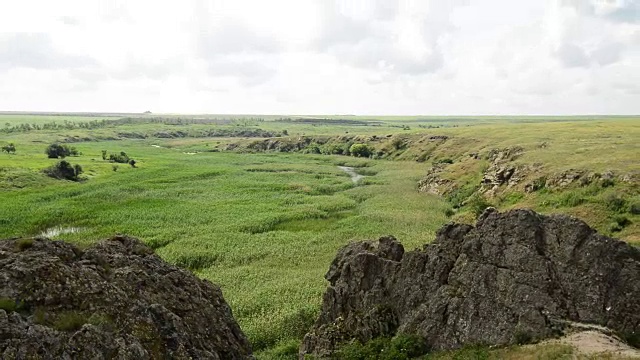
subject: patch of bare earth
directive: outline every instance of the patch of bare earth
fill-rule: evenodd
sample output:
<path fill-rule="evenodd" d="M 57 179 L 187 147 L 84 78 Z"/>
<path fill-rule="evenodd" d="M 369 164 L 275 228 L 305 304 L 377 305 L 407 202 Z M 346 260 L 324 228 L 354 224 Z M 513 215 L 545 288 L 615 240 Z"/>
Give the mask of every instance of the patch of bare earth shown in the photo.
<path fill-rule="evenodd" d="M 593 330 L 578 332 L 561 338 L 547 341 L 543 343 L 550 344 L 554 344 L 569 345 L 575 349 L 575 354 L 579 356 L 582 355 L 591 358 L 626 359 L 640 359 L 640 350 L 633 348 L 626 344 L 616 337 Z"/>

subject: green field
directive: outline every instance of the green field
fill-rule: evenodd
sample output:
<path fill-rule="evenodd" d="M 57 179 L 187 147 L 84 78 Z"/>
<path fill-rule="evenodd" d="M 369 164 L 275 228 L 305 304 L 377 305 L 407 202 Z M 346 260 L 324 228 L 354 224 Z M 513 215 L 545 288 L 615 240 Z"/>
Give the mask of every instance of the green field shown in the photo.
<path fill-rule="evenodd" d="M 453 158 L 448 176 L 459 182 L 474 179 L 476 169 L 487 164 L 469 161 L 467 153 L 518 144 L 528 150 L 518 162 L 541 162 L 548 173 L 575 168 L 626 174 L 640 171 L 640 118 L 630 117 L 598 118 L 555 118 L 533 117 L 514 118 L 360 117 L 278 117 L 206 115 L 192 116 L 143 116 L 120 124 L 117 116 L 25 115 L 0 115 L 0 146 L 15 143 L 16 154 L 0 153 L 0 238 L 37 235 L 57 227 L 63 232 L 56 237 L 83 245 L 120 233 L 138 237 L 155 249 L 160 256 L 220 285 L 242 328 L 260 355 L 265 358 L 294 349 L 316 316 L 326 284 L 323 276 L 338 249 L 351 240 L 371 239 L 392 234 L 410 249 L 432 240 L 437 229 L 452 219 L 471 219 L 463 207 L 456 214 L 447 199 L 417 191 L 417 184 L 436 159 Z M 615 214 L 606 209 L 601 201 L 611 194 L 620 194 L 628 205 L 639 199 L 637 184 L 618 184 L 603 190 L 570 189 L 585 199 L 576 205 L 560 201 L 571 192 L 517 195 L 506 192 L 491 202 L 501 208 L 528 206 L 547 212 L 564 212 L 579 215 L 600 229 L 606 229 L 613 216 L 624 216 L 631 222 L 619 235 L 628 241 L 638 242 L 640 217 L 626 212 L 626 207 Z M 262 138 L 240 136 L 257 129 L 280 134 L 286 130 L 290 142 L 305 136 L 377 136 L 384 139 L 402 138 L 408 145 L 402 149 L 390 149 L 382 159 L 367 159 L 336 155 L 247 151 L 246 145 Z M 43 150 L 52 142 L 70 142 L 82 155 L 65 159 L 84 168 L 83 181 L 77 182 L 51 179 L 41 171 L 60 160 L 48 159 Z M 137 161 L 136 168 L 103 160 L 101 150 L 111 153 L 125 152 Z M 424 138 L 435 134 L 451 138 L 435 149 Z M 339 166 L 350 166 L 365 177 L 356 184 Z M 19 128 L 24 124 L 48 124 L 72 124 L 55 129 Z M 379 150 L 390 148 L 389 141 L 370 143 Z M 433 156 L 425 161 L 415 161 L 428 150 Z M 203 136 L 217 130 L 233 136 Z M 226 151 L 228 144 L 237 144 L 237 150 Z M 88 124 L 106 118 L 105 123 Z"/>

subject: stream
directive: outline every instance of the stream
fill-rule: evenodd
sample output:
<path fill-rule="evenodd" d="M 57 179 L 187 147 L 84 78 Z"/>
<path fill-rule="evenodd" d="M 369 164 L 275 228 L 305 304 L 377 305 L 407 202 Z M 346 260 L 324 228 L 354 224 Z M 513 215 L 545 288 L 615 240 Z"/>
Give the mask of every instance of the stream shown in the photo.
<path fill-rule="evenodd" d="M 351 181 L 352 179 L 353 183 L 357 183 L 358 181 L 364 177 L 364 175 L 357 174 L 354 169 L 353 167 L 342 166 L 338 166 L 338 168 L 339 168 L 351 176 Z"/>
<path fill-rule="evenodd" d="M 49 238 L 53 238 L 63 234 L 66 234 L 77 233 L 85 230 L 85 228 L 75 227 L 64 227 L 59 226 L 55 227 L 49 228 L 42 232 L 40 235 L 41 236 Z"/>

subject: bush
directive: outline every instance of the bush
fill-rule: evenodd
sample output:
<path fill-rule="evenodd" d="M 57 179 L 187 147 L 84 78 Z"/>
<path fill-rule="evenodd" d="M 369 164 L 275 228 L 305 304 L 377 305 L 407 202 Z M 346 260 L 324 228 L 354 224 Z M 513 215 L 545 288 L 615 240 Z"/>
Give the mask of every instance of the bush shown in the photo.
<path fill-rule="evenodd" d="M 424 340 L 417 336 L 403 335 L 399 335 L 393 338 L 378 338 L 371 340 L 364 344 L 357 342 L 345 345 L 339 350 L 335 357 L 336 359 L 353 360 L 378 359 L 383 360 L 399 360 L 415 358 L 428 353 L 429 349 Z"/>
<path fill-rule="evenodd" d="M 485 209 L 492 206 L 483 196 L 478 194 L 474 194 L 467 202 L 466 205 L 471 212 L 477 217 L 483 213 Z"/>
<path fill-rule="evenodd" d="M 612 232 L 618 232 L 622 231 L 625 227 L 632 223 L 631 222 L 627 217 L 620 215 L 613 217 L 613 222 L 610 224 L 609 229 Z"/>
<path fill-rule="evenodd" d="M 369 157 L 373 154 L 373 149 L 366 144 L 356 143 L 358 144 L 353 144 L 349 149 L 350 154 L 356 157 Z"/>
<path fill-rule="evenodd" d="M 77 164 L 72 166 L 68 161 L 62 160 L 56 164 L 44 170 L 44 173 L 51 177 L 58 179 L 64 179 L 74 181 L 79 181 L 79 176 L 83 171 L 81 166 Z"/>
<path fill-rule="evenodd" d="M 469 182 L 460 187 L 455 189 L 446 195 L 448 201 L 450 202 L 454 209 L 460 208 L 465 201 L 477 191 L 480 185 L 474 184 Z"/>
<path fill-rule="evenodd" d="M 46 148 L 45 152 L 49 158 L 64 158 L 68 156 L 76 156 L 80 154 L 75 147 L 70 147 L 66 145 L 62 145 L 55 143 L 50 145 Z"/>
<path fill-rule="evenodd" d="M 609 194 L 609 195 L 605 197 L 604 201 L 607 208 L 612 211 L 617 212 L 623 212 L 626 207 L 627 203 L 625 199 L 621 197 L 616 194 Z"/>
<path fill-rule="evenodd" d="M 640 202 L 633 202 L 635 203 L 631 203 L 629 206 L 628 212 L 632 214 L 633 215 L 640 215 Z"/>
<path fill-rule="evenodd" d="M 12 143 L 11 143 L 7 145 L 2 147 L 2 151 L 9 153 L 7 154 L 14 153 L 15 155 L 16 150 L 15 145 Z"/>
<path fill-rule="evenodd" d="M 113 162 L 127 164 L 132 160 L 125 152 L 121 152 L 118 154 L 110 154 L 109 159 L 110 162 Z"/>
<path fill-rule="evenodd" d="M 394 149 L 397 150 L 404 149 L 402 148 L 406 147 L 405 140 L 400 137 L 395 137 L 391 140 L 391 144 Z"/>
<path fill-rule="evenodd" d="M 337 144 L 333 143 L 335 144 L 328 144 L 324 146 L 320 149 L 321 153 L 327 155 L 349 155 L 349 149 L 350 145 L 347 143 L 341 144 Z"/>

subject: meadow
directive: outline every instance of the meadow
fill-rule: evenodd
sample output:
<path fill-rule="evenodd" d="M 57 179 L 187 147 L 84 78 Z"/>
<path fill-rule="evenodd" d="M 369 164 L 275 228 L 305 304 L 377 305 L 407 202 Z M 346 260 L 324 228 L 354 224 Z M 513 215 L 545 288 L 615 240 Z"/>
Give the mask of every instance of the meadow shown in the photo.
<path fill-rule="evenodd" d="M 295 153 L 224 151 L 225 144 L 252 141 L 256 138 L 202 137 L 201 133 L 214 129 L 259 129 L 280 133 L 284 131 L 291 137 L 356 134 L 361 135 L 402 136 L 445 135 L 453 138 L 438 150 L 445 156 L 467 157 L 468 151 L 520 144 L 532 148 L 546 140 L 552 147 L 528 152 L 523 160 L 543 162 L 553 171 L 569 167 L 584 167 L 600 171 L 608 169 L 625 172 L 639 170 L 640 150 L 635 139 L 640 138 L 638 118 L 505 118 L 456 119 L 419 117 L 367 118 L 335 118 L 301 117 L 300 122 L 286 118 L 266 117 L 252 120 L 239 116 L 225 122 L 216 122 L 230 117 L 202 116 L 188 124 L 176 123 L 177 116 L 171 121 L 150 122 L 143 117 L 130 123 L 110 123 L 93 130 L 77 126 L 53 130 L 20 130 L 0 132 L 0 145 L 15 143 L 16 154 L 0 153 L 0 238 L 35 236 L 51 230 L 60 230 L 56 238 L 84 245 L 121 233 L 141 238 L 163 258 L 221 286 L 236 318 L 261 358 L 274 358 L 292 353 L 317 314 L 326 284 L 323 276 L 338 249 L 349 241 L 394 235 L 410 250 L 432 240 L 437 229 L 452 218 L 452 206 L 443 197 L 417 192 L 417 184 L 435 159 L 421 162 L 414 161 L 423 149 L 418 146 L 398 152 L 393 159 L 379 160 L 343 156 Z M 46 158 L 44 151 L 49 143 L 70 140 L 81 154 L 65 160 L 83 167 L 83 182 L 63 181 L 46 177 L 41 170 L 60 160 Z M 115 120 L 118 116 L 90 117 L 0 114 L 0 124 L 15 125 Z M 521 204 L 551 212 L 574 211 L 541 206 L 536 197 L 527 196 L 501 204 L 506 208 Z M 136 160 L 136 167 L 102 160 L 103 149 L 110 153 L 124 152 Z M 339 166 L 350 166 L 365 177 L 356 183 Z M 463 178 L 466 161 L 461 161 L 451 174 Z M 181 133 L 172 139 L 153 136 L 158 132 Z M 624 235 L 635 240 L 637 225 L 631 226 Z M 637 197 L 637 186 L 624 189 L 630 198 Z M 580 211 L 587 213 L 594 208 L 581 203 Z"/>

